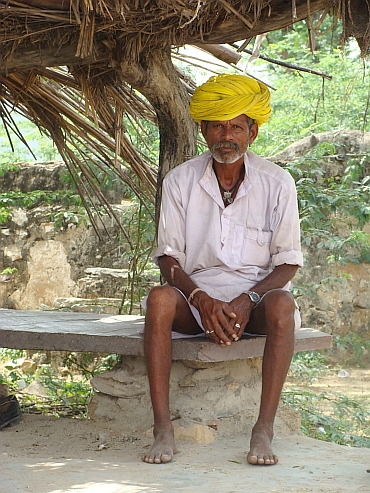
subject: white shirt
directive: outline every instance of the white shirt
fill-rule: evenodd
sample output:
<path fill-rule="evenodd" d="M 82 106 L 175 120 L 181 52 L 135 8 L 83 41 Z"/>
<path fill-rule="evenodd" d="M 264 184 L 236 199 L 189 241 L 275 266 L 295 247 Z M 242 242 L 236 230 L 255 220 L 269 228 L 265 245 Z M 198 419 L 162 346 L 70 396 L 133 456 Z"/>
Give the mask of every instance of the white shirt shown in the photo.
<path fill-rule="evenodd" d="M 245 176 L 233 203 L 225 207 L 219 190 L 218 182 L 212 167 L 212 160 L 210 151 L 178 166 L 167 174 L 163 182 L 162 202 L 158 235 L 158 247 L 154 254 L 154 262 L 162 255 L 173 256 L 197 285 L 211 296 L 227 302 L 249 289 L 265 277 L 278 265 L 289 264 L 302 266 L 303 258 L 300 249 L 300 232 L 296 191 L 294 181 L 290 174 L 278 166 L 248 151 L 244 154 Z M 289 289 L 290 283 L 284 288 Z"/>

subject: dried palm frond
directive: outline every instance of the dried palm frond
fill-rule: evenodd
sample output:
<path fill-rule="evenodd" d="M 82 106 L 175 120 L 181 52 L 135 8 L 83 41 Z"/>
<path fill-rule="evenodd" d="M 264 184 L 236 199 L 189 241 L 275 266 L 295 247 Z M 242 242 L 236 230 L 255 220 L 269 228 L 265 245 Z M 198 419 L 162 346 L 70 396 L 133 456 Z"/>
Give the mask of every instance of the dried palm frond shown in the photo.
<path fill-rule="evenodd" d="M 128 185 L 144 203 L 154 203 L 156 188 L 156 165 L 138 151 L 132 143 L 122 127 L 122 113 L 130 114 L 132 125 L 141 125 L 140 120 L 157 121 L 154 111 L 141 95 L 121 84 L 114 85 L 109 73 L 94 77 L 90 72 L 90 83 L 86 79 L 86 73 L 75 67 L 73 75 L 62 68 L 44 70 L 40 73 L 17 73 L 0 78 L 0 99 L 3 101 L 1 115 L 4 121 L 11 124 L 10 113 L 11 106 L 16 107 L 17 112 L 36 123 L 41 131 L 49 134 L 66 164 L 86 205 L 93 224 L 98 232 L 97 220 L 101 216 L 98 212 L 98 204 L 102 204 L 108 214 L 118 220 L 113 209 L 100 191 L 98 171 L 104 174 L 112 173 Z M 91 211 L 91 207 L 96 210 L 94 215 Z M 17 127 L 12 125 L 13 131 Z"/>

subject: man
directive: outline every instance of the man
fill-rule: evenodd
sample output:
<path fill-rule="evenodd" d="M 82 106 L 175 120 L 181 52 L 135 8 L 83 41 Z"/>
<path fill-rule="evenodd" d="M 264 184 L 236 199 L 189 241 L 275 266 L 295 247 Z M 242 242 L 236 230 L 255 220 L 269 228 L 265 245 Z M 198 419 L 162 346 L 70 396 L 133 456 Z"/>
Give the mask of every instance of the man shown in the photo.
<path fill-rule="evenodd" d="M 161 463 L 171 461 L 176 450 L 169 408 L 169 382 L 171 363 L 171 330 L 188 336 L 204 332 L 212 341 L 224 347 L 238 342 L 244 332 L 267 336 L 263 360 L 261 401 L 259 417 L 253 428 L 247 460 L 252 464 L 270 465 L 277 463 L 278 459 L 272 450 L 273 426 L 283 384 L 292 358 L 294 342 L 294 330 L 299 328 L 299 315 L 293 298 L 288 290 L 291 281 L 302 261 L 300 249 L 298 209 L 294 182 L 290 175 L 281 168 L 253 154 L 247 149 L 257 137 L 259 126 L 270 118 L 270 95 L 267 87 L 251 78 L 239 75 L 222 75 L 212 78 L 196 90 L 190 104 L 190 112 L 194 120 L 200 123 L 202 132 L 210 151 L 175 168 L 165 177 L 158 237 L 158 247 L 154 256 L 167 283 L 151 290 L 147 300 L 144 341 L 154 418 L 154 445 L 141 459 L 149 463 Z"/>

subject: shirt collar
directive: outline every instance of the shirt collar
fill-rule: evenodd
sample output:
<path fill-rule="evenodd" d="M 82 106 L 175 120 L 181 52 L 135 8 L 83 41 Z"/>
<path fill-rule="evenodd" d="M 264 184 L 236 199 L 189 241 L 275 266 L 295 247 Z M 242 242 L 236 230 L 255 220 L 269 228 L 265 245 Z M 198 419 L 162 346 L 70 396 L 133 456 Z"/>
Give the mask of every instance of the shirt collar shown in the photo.
<path fill-rule="evenodd" d="M 217 179 L 213 170 L 213 159 L 211 154 L 212 153 L 208 152 L 204 155 L 207 162 L 203 175 L 200 180 L 199 184 L 223 209 L 224 207 L 219 190 Z M 248 176 L 248 168 L 249 160 L 248 151 L 244 155 L 244 159 L 245 173 L 244 178 L 239 188 L 238 192 L 237 197 L 244 196 L 249 190 L 251 186 Z"/>

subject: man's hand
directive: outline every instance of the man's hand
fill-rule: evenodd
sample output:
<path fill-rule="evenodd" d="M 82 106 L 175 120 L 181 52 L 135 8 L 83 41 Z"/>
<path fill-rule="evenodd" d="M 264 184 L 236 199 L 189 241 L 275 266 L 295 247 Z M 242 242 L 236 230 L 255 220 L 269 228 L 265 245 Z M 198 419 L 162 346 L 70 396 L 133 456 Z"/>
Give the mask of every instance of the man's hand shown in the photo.
<path fill-rule="evenodd" d="M 231 342 L 238 339 L 238 331 L 241 330 L 235 327 L 236 314 L 228 303 L 213 298 L 203 291 L 198 291 L 194 296 L 192 303 L 199 311 L 203 326 L 207 335 L 215 342 L 222 345 L 230 345 Z"/>
<path fill-rule="evenodd" d="M 253 309 L 255 305 L 250 299 L 248 295 L 243 293 L 229 303 L 230 308 L 234 312 L 236 316 L 233 320 L 234 325 L 234 329 L 237 336 L 236 340 L 240 339 L 240 338 L 245 330 L 245 328 L 248 323 Z"/>

